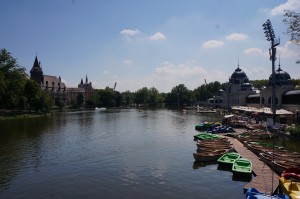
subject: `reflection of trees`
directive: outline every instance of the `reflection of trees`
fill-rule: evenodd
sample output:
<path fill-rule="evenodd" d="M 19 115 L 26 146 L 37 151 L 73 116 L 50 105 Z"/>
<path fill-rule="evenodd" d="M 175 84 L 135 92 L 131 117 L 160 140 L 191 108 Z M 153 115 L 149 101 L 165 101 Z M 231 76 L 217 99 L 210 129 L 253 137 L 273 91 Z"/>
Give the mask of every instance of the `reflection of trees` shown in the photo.
<path fill-rule="evenodd" d="M 56 117 L 56 115 L 50 116 L 31 118 L 12 120 L 0 121 L 0 169 L 0 192 L 8 186 L 10 181 L 16 176 L 19 171 L 25 168 L 30 164 L 34 165 L 33 168 L 36 168 L 40 166 L 41 153 L 43 146 L 43 137 L 40 135 L 50 132 L 55 132 L 54 128 L 61 128 L 59 127 L 65 123 L 62 123 L 60 117 Z"/>

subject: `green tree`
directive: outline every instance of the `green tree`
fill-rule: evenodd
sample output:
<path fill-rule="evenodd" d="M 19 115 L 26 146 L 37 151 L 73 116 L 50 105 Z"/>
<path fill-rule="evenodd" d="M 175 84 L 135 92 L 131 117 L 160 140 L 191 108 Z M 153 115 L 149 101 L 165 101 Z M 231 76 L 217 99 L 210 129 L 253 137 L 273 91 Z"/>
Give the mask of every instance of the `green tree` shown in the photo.
<path fill-rule="evenodd" d="M 162 104 L 163 102 L 163 98 L 160 94 L 158 90 L 154 87 L 153 87 L 151 88 L 150 88 L 148 92 L 149 92 L 149 104 L 154 105 L 152 106 L 157 106 L 158 104 Z"/>
<path fill-rule="evenodd" d="M 44 113 L 49 112 L 53 104 L 53 102 L 52 98 L 47 91 L 41 89 L 40 88 L 36 94 L 35 100 L 35 104 L 33 108 L 35 108 L 36 111 L 40 110 Z"/>
<path fill-rule="evenodd" d="M 76 103 L 78 108 L 80 108 L 84 101 L 84 97 L 82 93 L 79 93 L 76 97 Z"/>
<path fill-rule="evenodd" d="M 129 106 L 134 103 L 134 99 L 135 97 L 134 93 L 131 93 L 130 91 L 126 91 L 122 93 L 122 105 L 127 106 Z"/>
<path fill-rule="evenodd" d="M 10 53 L 5 49 L 1 49 L 0 52 L 0 83 L 1 87 L 0 92 L 0 108 L 14 109 L 22 107 L 24 107 L 24 99 L 25 99 L 23 95 L 24 86 L 27 79 L 27 76 L 25 72 L 25 68 L 18 65 L 16 59 L 12 57 Z"/>
<path fill-rule="evenodd" d="M 192 91 L 186 88 L 184 84 L 180 84 L 177 86 L 173 87 L 171 92 L 167 94 L 167 96 L 165 100 L 165 103 L 169 106 L 176 106 L 181 107 L 185 105 L 191 105 L 192 99 Z"/>
<path fill-rule="evenodd" d="M 269 80 L 264 79 L 262 80 L 250 80 L 250 82 L 253 86 L 254 87 L 259 89 L 265 86 L 266 88 L 268 85 Z"/>
<path fill-rule="evenodd" d="M 114 106 L 114 93 L 112 88 L 107 87 L 104 89 L 96 89 L 93 94 L 93 100 L 96 107 L 109 107 Z"/>
<path fill-rule="evenodd" d="M 35 104 L 38 100 L 37 99 L 37 94 L 41 88 L 40 87 L 34 80 L 28 79 L 25 84 L 24 90 L 24 94 L 27 100 L 28 105 L 28 109 L 30 112 L 32 107 L 38 108 L 37 107 Z"/>
<path fill-rule="evenodd" d="M 149 99 L 149 91 L 147 87 L 144 87 L 140 89 L 136 92 L 135 97 L 135 103 L 140 104 L 146 105 L 148 103 Z"/>
<path fill-rule="evenodd" d="M 287 33 L 290 37 L 290 41 L 295 44 L 298 45 L 300 45 L 300 13 L 297 13 L 289 10 L 285 10 L 285 12 L 283 22 L 286 26 L 287 24 L 287 28 L 286 35 Z M 299 64 L 300 64 L 300 60 L 297 60 L 296 63 Z"/>

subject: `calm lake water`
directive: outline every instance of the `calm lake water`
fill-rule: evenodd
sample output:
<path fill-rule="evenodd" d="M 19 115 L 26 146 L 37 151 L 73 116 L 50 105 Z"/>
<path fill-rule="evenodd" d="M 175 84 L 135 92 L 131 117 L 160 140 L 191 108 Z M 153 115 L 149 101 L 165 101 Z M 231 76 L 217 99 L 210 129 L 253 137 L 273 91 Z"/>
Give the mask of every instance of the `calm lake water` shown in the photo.
<path fill-rule="evenodd" d="M 221 121 L 220 115 L 212 114 L 201 115 L 193 112 L 183 113 L 179 111 L 163 110 L 146 110 L 142 112 L 128 109 L 115 112 L 104 112 L 98 111 L 63 113 L 39 118 L 34 118 L 6 121 L 0 121 L 0 198 L 136 198 L 181 198 L 225 198 L 230 199 L 243 198 L 243 187 L 248 183 L 238 179 L 233 179 L 231 172 L 218 169 L 218 164 L 195 164 L 192 153 L 197 149 L 192 136 L 197 133 L 194 128 L 197 123 L 207 121 Z"/>

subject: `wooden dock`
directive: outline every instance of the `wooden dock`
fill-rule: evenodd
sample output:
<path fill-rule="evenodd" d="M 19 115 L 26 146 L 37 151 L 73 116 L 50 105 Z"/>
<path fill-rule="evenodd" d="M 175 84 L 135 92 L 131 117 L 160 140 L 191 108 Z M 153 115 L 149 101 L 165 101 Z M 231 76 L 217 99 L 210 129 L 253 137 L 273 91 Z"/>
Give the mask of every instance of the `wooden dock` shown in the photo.
<path fill-rule="evenodd" d="M 262 161 L 260 160 L 258 156 L 245 147 L 241 142 L 234 138 L 228 137 L 228 139 L 233 145 L 235 149 L 243 158 L 247 158 L 248 159 L 252 162 L 253 168 L 253 172 L 255 176 L 244 188 L 244 192 L 245 191 L 249 188 L 255 188 L 261 192 L 270 195 L 275 192 L 279 185 L 279 176 L 274 172 L 273 172 L 271 168 Z M 273 182 L 273 189 L 272 186 L 272 180 Z"/>

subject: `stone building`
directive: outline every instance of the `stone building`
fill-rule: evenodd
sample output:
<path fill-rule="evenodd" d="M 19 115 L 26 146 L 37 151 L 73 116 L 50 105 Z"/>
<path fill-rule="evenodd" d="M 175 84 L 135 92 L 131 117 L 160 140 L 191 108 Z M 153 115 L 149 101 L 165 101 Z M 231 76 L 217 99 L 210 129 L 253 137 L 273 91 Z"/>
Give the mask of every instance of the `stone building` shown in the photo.
<path fill-rule="evenodd" d="M 59 75 L 58 79 L 56 76 L 46 75 L 44 75 L 41 65 L 41 64 L 38 60 L 37 56 L 36 55 L 35 60 L 32 68 L 30 71 L 30 78 L 34 80 L 40 85 L 42 89 L 46 90 L 51 96 L 57 106 L 63 105 L 65 103 L 67 96 L 66 85 L 61 81 L 61 77 Z"/>
<path fill-rule="evenodd" d="M 38 60 L 37 56 L 36 55 L 35 60 L 32 68 L 30 71 L 30 78 L 36 81 L 41 87 L 43 89 L 48 91 L 54 101 L 56 106 L 70 106 L 71 102 L 74 101 L 76 102 L 76 97 L 80 94 L 84 95 L 84 100 L 89 100 L 92 98 L 93 90 L 92 83 L 88 82 L 88 78 L 86 74 L 86 80 L 84 84 L 83 80 L 82 78 L 77 88 L 67 88 L 65 84 L 61 81 L 61 77 L 59 75 L 58 79 L 56 76 L 46 75 L 44 75 L 41 65 L 41 64 Z"/>
<path fill-rule="evenodd" d="M 238 64 L 238 67 L 233 73 L 229 79 L 225 92 L 217 92 L 213 99 L 210 99 L 210 105 L 214 105 L 216 107 L 220 107 L 227 110 L 231 110 L 231 106 L 246 106 L 259 108 L 266 107 L 271 107 L 272 103 L 272 84 L 273 86 L 272 74 L 270 75 L 268 85 L 265 87 L 258 89 L 253 88 L 246 74 L 240 69 Z M 285 109 L 291 111 L 295 113 L 300 110 L 300 90 L 296 90 L 293 84 L 290 76 L 287 72 L 283 71 L 279 63 L 278 69 L 275 72 L 275 87 L 276 105 L 276 109 Z"/>

